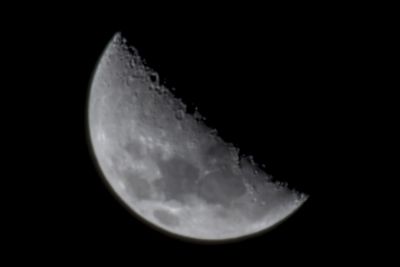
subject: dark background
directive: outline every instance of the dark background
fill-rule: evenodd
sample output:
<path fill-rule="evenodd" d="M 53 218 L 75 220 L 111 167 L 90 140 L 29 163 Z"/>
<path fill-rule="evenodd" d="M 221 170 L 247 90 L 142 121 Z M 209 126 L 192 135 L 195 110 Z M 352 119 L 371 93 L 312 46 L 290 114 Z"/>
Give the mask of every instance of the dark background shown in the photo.
<path fill-rule="evenodd" d="M 321 258 L 333 262 L 355 253 L 353 245 L 362 226 L 349 219 L 358 212 L 357 204 L 349 203 L 343 188 L 359 179 L 348 166 L 354 163 L 353 153 L 358 147 L 358 135 L 351 130 L 363 120 L 355 103 L 363 102 L 366 80 L 371 78 L 366 70 L 370 60 L 364 31 L 372 28 L 359 21 L 321 12 L 309 16 L 293 9 L 270 9 L 230 11 L 226 8 L 169 12 L 164 12 L 162 7 L 142 9 L 136 6 L 125 8 L 132 11 L 127 16 L 122 5 L 118 12 L 98 13 L 93 11 L 63 12 L 62 6 L 42 17 L 35 17 L 14 22 L 16 29 L 9 38 L 12 45 L 18 45 L 22 59 L 12 65 L 12 69 L 22 69 L 27 76 L 14 78 L 14 84 L 29 83 L 22 96 L 15 90 L 18 105 L 12 104 L 16 114 L 25 120 L 23 126 L 13 120 L 11 125 L 16 129 L 22 127 L 20 143 L 29 147 L 29 167 L 16 166 L 15 170 L 25 179 L 21 188 L 27 198 L 13 200 L 17 207 L 12 209 L 18 218 L 9 247 L 30 251 L 33 257 L 51 257 L 67 260 L 83 257 L 96 260 L 110 257 L 125 261 L 145 260 L 150 264 L 157 262 L 210 263 L 232 264 L 241 261 L 249 264 L 278 262 L 318 263 Z M 242 153 L 253 155 L 276 180 L 287 182 L 293 188 L 310 195 L 310 199 L 292 216 L 272 231 L 249 239 L 222 245 L 199 244 L 172 238 L 151 228 L 134 217 L 115 199 L 103 182 L 92 157 L 86 131 L 86 105 L 91 76 L 103 50 L 116 31 L 121 31 L 151 67 L 160 74 L 161 81 L 176 92 L 192 110 L 197 107 L 210 126 L 217 129 L 223 138 L 239 147 Z M 21 158 L 17 150 L 14 158 Z M 21 113 L 18 106 L 26 107 Z"/>

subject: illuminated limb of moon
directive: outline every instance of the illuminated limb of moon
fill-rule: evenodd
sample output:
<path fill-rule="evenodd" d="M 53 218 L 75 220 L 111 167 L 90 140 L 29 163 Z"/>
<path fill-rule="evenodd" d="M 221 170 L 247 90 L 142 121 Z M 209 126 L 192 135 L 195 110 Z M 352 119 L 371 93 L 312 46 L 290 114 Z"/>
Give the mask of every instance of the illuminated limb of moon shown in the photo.
<path fill-rule="evenodd" d="M 156 73 L 146 67 L 135 49 L 128 46 L 121 34 L 116 34 L 105 50 L 98 64 L 92 83 L 89 102 L 89 130 L 95 156 L 104 175 L 113 190 L 131 210 L 150 223 L 164 230 L 181 236 L 205 240 L 219 240 L 242 237 L 267 229 L 276 224 L 295 211 L 307 199 L 306 195 L 298 193 L 271 181 L 270 176 L 246 158 L 239 158 L 238 151 L 234 146 L 225 142 L 213 131 L 204 124 L 199 114 L 188 114 L 182 101 L 176 98 L 171 91 L 159 84 Z"/>

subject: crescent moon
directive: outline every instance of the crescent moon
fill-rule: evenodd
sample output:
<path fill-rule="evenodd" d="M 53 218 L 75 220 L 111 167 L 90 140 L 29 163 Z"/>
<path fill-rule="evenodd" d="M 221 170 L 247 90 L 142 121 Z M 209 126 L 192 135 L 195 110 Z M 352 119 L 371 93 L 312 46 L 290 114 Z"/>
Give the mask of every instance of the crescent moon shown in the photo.
<path fill-rule="evenodd" d="M 306 201 L 308 196 L 290 189 L 286 186 L 272 181 L 271 177 L 249 158 L 239 156 L 239 149 L 219 137 L 216 131 L 208 127 L 199 113 L 189 114 L 184 103 L 158 81 L 157 73 L 147 67 L 135 48 L 129 45 L 121 34 L 117 33 L 108 44 L 97 65 L 91 84 L 88 103 L 88 112 L 89 136 L 96 161 L 106 182 L 118 198 L 136 215 L 156 228 L 176 236 L 197 240 L 214 241 L 230 240 L 249 236 L 269 229 L 290 215 Z"/>

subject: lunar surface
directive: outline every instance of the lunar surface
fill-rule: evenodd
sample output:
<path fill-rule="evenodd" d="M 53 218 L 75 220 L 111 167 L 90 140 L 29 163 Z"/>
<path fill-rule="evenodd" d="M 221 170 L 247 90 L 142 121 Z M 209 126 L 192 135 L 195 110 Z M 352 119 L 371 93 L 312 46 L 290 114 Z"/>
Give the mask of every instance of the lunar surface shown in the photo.
<path fill-rule="evenodd" d="M 225 240 L 247 236 L 270 228 L 290 215 L 306 201 L 307 195 L 291 190 L 286 186 L 272 181 L 271 177 L 248 157 L 240 157 L 238 148 L 219 137 L 216 131 L 208 127 L 199 113 L 189 113 L 184 103 L 174 95 L 172 91 L 160 84 L 157 73 L 147 67 L 135 48 L 131 47 L 121 34 L 117 33 L 107 46 L 100 59 L 91 84 L 88 106 L 88 118 L 90 138 L 95 157 L 102 173 L 110 187 L 121 200 L 135 214 L 157 228 L 181 237 L 204 240 Z"/>

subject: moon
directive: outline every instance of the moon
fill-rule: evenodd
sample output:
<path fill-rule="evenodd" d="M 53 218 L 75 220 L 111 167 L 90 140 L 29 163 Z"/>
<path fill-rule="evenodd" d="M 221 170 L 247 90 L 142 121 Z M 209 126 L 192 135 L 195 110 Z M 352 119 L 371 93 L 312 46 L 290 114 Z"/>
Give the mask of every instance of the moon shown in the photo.
<path fill-rule="evenodd" d="M 289 189 L 286 185 L 272 181 L 271 177 L 249 157 L 239 156 L 239 149 L 221 138 L 216 130 L 207 126 L 199 112 L 189 113 L 186 106 L 173 92 L 159 82 L 157 73 L 148 67 L 135 48 L 130 45 L 121 33 L 117 33 L 108 44 L 98 62 L 91 84 L 88 102 L 88 121 L 89 137 L 95 159 L 106 182 L 118 198 L 137 216 L 163 232 L 190 239 L 208 241 L 222 241 L 246 237 L 270 229 L 297 210 L 309 198 L 305 194 Z"/>

